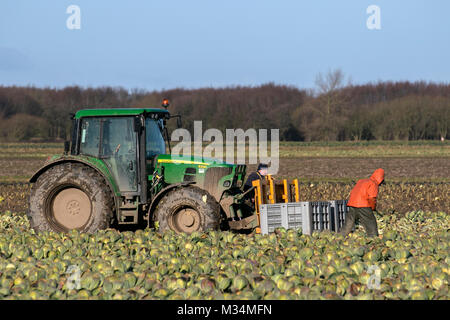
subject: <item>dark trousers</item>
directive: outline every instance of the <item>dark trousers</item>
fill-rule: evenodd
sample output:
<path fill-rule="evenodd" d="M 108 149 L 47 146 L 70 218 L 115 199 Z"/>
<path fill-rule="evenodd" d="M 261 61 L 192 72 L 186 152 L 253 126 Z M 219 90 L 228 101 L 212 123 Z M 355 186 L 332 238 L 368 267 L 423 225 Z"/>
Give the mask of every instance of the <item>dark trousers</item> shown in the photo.
<path fill-rule="evenodd" d="M 359 220 L 361 224 L 364 228 L 369 237 L 373 237 L 378 236 L 378 229 L 376 219 L 372 210 L 370 207 L 357 208 L 355 207 L 349 207 L 349 210 L 345 217 L 345 222 L 340 232 L 344 236 L 349 234 L 352 230 L 354 226 L 356 221 Z"/>

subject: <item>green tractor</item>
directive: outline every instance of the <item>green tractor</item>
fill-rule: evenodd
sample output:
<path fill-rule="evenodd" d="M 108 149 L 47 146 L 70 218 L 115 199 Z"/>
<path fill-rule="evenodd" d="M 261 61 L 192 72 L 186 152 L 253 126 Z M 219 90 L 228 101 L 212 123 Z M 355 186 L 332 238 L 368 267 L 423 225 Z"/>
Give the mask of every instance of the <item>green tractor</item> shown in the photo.
<path fill-rule="evenodd" d="M 177 117 L 177 126 L 181 126 L 180 116 L 171 116 L 167 109 L 167 100 L 164 108 L 88 109 L 78 111 L 73 117 L 73 126 L 71 142 L 65 142 L 64 154 L 52 156 L 31 178 L 32 187 L 28 215 L 32 227 L 37 231 L 67 232 L 74 229 L 90 233 L 100 229 L 119 228 L 123 225 L 132 225 L 136 227 L 158 227 L 161 232 L 168 230 L 189 233 L 217 229 L 252 230 L 259 225 L 258 218 L 251 206 L 246 205 L 245 194 L 242 189 L 247 166 L 230 164 L 217 160 L 191 156 L 187 157 L 171 156 L 166 121 Z"/>

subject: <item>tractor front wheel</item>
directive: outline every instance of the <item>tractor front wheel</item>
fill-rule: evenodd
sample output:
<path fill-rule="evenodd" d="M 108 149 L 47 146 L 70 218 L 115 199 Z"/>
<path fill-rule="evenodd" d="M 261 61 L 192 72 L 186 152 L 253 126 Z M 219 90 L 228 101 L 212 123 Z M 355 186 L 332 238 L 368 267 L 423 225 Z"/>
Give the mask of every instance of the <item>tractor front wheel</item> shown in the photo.
<path fill-rule="evenodd" d="M 206 191 L 194 186 L 186 186 L 173 189 L 166 194 L 157 205 L 154 216 L 159 224 L 159 231 L 163 232 L 167 230 L 172 230 L 178 233 L 191 233 L 197 231 L 205 231 L 218 229 L 220 222 L 220 206 L 215 199 Z"/>

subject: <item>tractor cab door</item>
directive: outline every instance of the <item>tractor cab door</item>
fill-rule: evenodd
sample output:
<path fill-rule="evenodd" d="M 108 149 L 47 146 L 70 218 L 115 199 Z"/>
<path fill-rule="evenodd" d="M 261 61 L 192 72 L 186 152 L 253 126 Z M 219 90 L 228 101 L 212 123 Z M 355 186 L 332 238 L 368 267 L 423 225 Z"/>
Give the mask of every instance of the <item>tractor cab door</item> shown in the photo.
<path fill-rule="evenodd" d="M 102 134 L 101 139 L 102 141 L 101 156 L 105 162 L 110 168 L 113 175 L 116 180 L 121 192 L 138 192 L 137 157 L 137 135 L 134 129 L 134 117 L 112 117 L 103 119 Z"/>
<path fill-rule="evenodd" d="M 121 192 L 138 192 L 137 180 L 137 140 L 136 133 L 133 126 L 134 117 L 90 117 L 88 118 L 83 118 L 81 122 L 81 130 L 80 153 L 86 155 L 102 159 L 109 168 Z"/>

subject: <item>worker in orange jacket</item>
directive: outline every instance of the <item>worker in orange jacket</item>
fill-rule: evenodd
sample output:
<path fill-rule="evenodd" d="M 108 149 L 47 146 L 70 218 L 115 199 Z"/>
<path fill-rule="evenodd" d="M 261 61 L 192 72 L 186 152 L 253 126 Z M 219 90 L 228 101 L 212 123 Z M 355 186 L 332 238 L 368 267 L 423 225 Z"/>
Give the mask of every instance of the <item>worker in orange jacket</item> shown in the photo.
<path fill-rule="evenodd" d="M 362 225 L 370 237 L 378 236 L 378 229 L 376 219 L 373 212 L 376 208 L 376 197 L 377 199 L 379 185 L 384 184 L 384 169 L 378 168 L 369 179 L 363 179 L 359 180 L 351 192 L 347 205 L 349 210 L 345 218 L 345 222 L 340 233 L 346 235 L 351 232 L 357 219 L 359 219 Z"/>

